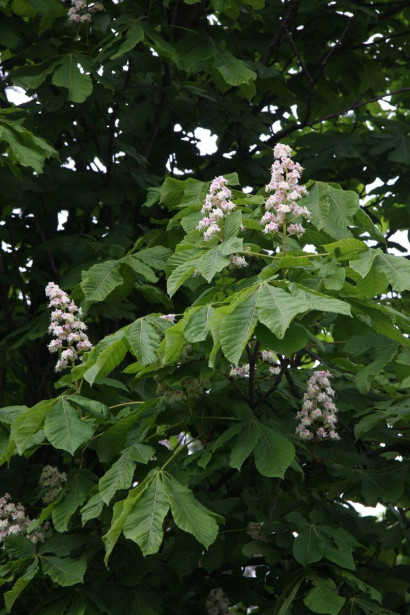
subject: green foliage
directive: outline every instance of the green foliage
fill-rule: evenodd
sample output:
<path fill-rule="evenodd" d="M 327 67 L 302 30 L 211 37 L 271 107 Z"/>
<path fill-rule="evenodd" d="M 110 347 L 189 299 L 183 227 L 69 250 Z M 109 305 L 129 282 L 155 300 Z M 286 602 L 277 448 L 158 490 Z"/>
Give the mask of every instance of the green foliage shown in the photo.
<path fill-rule="evenodd" d="M 399 2 L 288 2 L 256 0 L 184 0 L 104 2 L 104 11 L 79 24 L 67 20 L 68 5 L 56 0 L 0 0 L 0 43 L 3 69 L 0 120 L 2 214 L 0 272 L 1 349 L 0 482 L 13 501 L 22 503 L 30 520 L 23 532 L 1 536 L 0 575 L 5 613 L 92 615 L 211 613 L 210 600 L 219 588 L 230 602 L 232 613 L 362 615 L 407 614 L 409 565 L 409 316 L 410 266 L 393 234 L 408 229 L 409 101 L 405 56 L 410 8 Z M 311 212 L 302 238 L 264 234 L 261 224 L 272 146 L 284 139 L 297 151 L 309 192 L 301 203 Z M 94 348 L 62 375 L 52 374 L 56 356 L 47 352 L 49 316 L 43 289 L 53 279 L 82 307 Z M 339 440 L 301 440 L 294 430 L 308 379 L 318 369 L 330 370 L 339 414 Z M 221 222 L 221 234 L 207 243 L 197 227 L 211 178 L 221 175 L 228 179 L 236 209 Z M 67 478 L 52 492 L 38 481 L 45 465 L 57 467 Z M 204 155 L 197 146 L 198 126 L 217 136 L 215 155 Z M 355 504 L 385 506 L 379 517 L 359 515 Z M 18 107 L 8 101 L 17 85 L 29 98 Z M 392 109 L 383 110 L 378 101 L 386 97 L 387 82 Z M 263 359 L 263 350 L 273 351 L 274 365 Z M 234 266 L 235 257 L 246 258 L 247 267 Z M 380 180 L 366 198 L 366 186 Z"/>

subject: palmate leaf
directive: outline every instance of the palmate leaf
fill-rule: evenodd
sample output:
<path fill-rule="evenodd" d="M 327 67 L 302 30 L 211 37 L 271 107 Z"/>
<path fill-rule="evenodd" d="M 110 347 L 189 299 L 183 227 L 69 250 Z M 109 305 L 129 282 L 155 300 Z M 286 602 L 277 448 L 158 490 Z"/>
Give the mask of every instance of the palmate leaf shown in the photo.
<path fill-rule="evenodd" d="M 244 349 L 255 328 L 258 318 L 257 300 L 260 290 L 255 288 L 252 293 L 243 301 L 237 304 L 232 312 L 223 318 L 220 326 L 219 333 L 222 350 L 228 360 L 237 365 Z"/>
<path fill-rule="evenodd" d="M 115 339 L 103 347 L 96 347 L 92 350 L 86 365 L 86 369 L 84 372 L 84 379 L 92 386 L 96 380 L 104 378 L 116 367 L 120 364 L 126 354 L 128 349 L 128 345 L 125 339 L 123 338 L 124 332 L 121 332 L 121 336 L 119 339 Z"/>
<path fill-rule="evenodd" d="M 163 473 L 163 488 L 171 507 L 171 511 L 176 525 L 181 529 L 193 535 L 201 544 L 207 548 L 215 541 L 218 533 L 218 525 L 216 520 L 223 521 L 221 517 L 211 512 L 196 500 L 191 490 L 180 483 L 170 475 Z"/>
<path fill-rule="evenodd" d="M 160 472 L 157 472 L 150 484 L 135 504 L 134 507 L 128 515 L 123 528 L 124 535 L 138 544 L 144 556 L 150 554 L 156 553 L 160 548 L 163 538 L 163 521 L 169 509 L 169 502 L 163 487 Z"/>
<path fill-rule="evenodd" d="M 46 418 L 44 426 L 45 434 L 49 442 L 56 448 L 64 450 L 73 455 L 80 445 L 84 444 L 92 437 L 94 430 L 92 424 L 81 420 L 77 409 L 68 397 L 60 397 L 53 406 Z"/>
<path fill-rule="evenodd" d="M 157 352 L 160 342 L 158 333 L 152 324 L 150 324 L 145 318 L 140 318 L 126 328 L 125 337 L 128 343 L 130 350 L 142 365 L 147 365 L 156 361 L 157 359 Z"/>
<path fill-rule="evenodd" d="M 238 86 L 242 84 L 248 84 L 256 79 L 256 73 L 248 68 L 246 64 L 226 50 L 220 48 L 218 51 L 218 56 L 214 66 L 226 83 L 233 86 Z"/>
<path fill-rule="evenodd" d="M 9 556 L 15 558 L 28 559 L 32 559 L 35 554 L 35 547 L 33 543 L 25 536 L 16 534 L 18 535 L 11 535 L 5 536 L 2 542 Z"/>
<path fill-rule="evenodd" d="M 68 557 L 63 558 L 55 556 L 41 555 L 41 564 L 43 572 L 49 576 L 54 582 L 63 587 L 73 586 L 78 583 L 83 583 L 84 579 L 83 580 L 87 567 L 87 563 L 86 559 L 75 559 Z"/>

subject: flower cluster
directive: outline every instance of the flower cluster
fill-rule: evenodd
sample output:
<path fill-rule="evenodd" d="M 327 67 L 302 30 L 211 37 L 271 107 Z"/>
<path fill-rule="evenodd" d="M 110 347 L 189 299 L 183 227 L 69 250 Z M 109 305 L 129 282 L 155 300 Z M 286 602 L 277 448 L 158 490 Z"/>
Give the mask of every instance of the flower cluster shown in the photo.
<path fill-rule="evenodd" d="M 276 375 L 279 374 L 279 373 L 281 369 L 276 354 L 269 350 L 263 350 L 261 353 L 261 357 L 262 361 L 270 363 L 271 365 L 269 368 L 269 372 Z"/>
<path fill-rule="evenodd" d="M 266 534 L 262 533 L 261 530 L 264 524 L 263 522 L 249 522 L 246 530 L 248 535 L 254 540 L 266 540 Z"/>
<path fill-rule="evenodd" d="M 72 5 L 68 12 L 68 17 L 70 21 L 78 23 L 91 23 L 92 15 L 96 13 L 101 12 L 105 10 L 103 4 L 100 2 L 89 2 L 86 0 L 72 0 Z"/>
<path fill-rule="evenodd" d="M 81 359 L 81 354 L 92 349 L 92 345 L 85 332 L 87 327 L 81 319 L 82 315 L 82 310 L 74 302 L 70 300 L 69 296 L 54 283 L 50 282 L 47 286 L 45 292 L 47 297 L 50 299 L 49 308 L 53 308 L 51 315 L 51 323 L 49 327 L 49 333 L 55 336 L 48 346 L 50 353 L 59 352 L 59 358 L 55 367 L 55 371 L 60 371 L 68 366 L 69 364 L 74 365 L 75 360 Z"/>
<path fill-rule="evenodd" d="M 309 217 L 309 210 L 305 207 L 298 205 L 297 200 L 308 194 L 305 186 L 299 186 L 298 181 L 301 176 L 303 169 L 300 164 L 292 161 L 291 156 L 291 147 L 283 144 L 277 144 L 274 149 L 274 154 L 275 160 L 271 169 L 271 180 L 266 187 L 266 192 L 274 192 L 265 202 L 266 213 L 262 216 L 260 223 L 264 226 L 263 233 L 269 233 L 278 232 L 281 228 L 289 235 L 296 235 L 300 238 L 305 231 L 304 227 L 300 224 L 293 222 L 297 217 Z"/>
<path fill-rule="evenodd" d="M 249 265 L 248 264 L 245 258 L 234 254 L 230 256 L 230 261 L 229 268 L 231 269 L 235 267 L 241 268 L 245 268 Z"/>
<path fill-rule="evenodd" d="M 249 376 L 250 365 L 249 364 L 243 364 L 240 366 L 232 366 L 229 375 L 232 378 L 237 378 L 241 379 L 246 377 Z"/>
<path fill-rule="evenodd" d="M 41 528 L 29 534 L 27 534 L 27 529 L 32 520 L 27 516 L 24 506 L 19 503 L 15 505 L 11 500 L 11 496 L 7 493 L 2 497 L 0 499 L 0 544 L 2 543 L 4 538 L 9 535 L 25 534 L 32 543 L 44 542 L 45 537 Z"/>
<path fill-rule="evenodd" d="M 335 426 L 337 422 L 336 414 L 337 410 L 333 399 L 335 393 L 328 379 L 332 377 L 330 373 L 326 371 L 315 371 L 308 381 L 306 391 L 304 395 L 302 409 L 296 414 L 300 422 L 296 428 L 296 432 L 303 440 L 310 440 L 314 439 L 321 440 L 325 439 L 338 440 L 341 439 L 335 430 Z"/>
<path fill-rule="evenodd" d="M 230 615 L 232 611 L 231 610 L 229 604 L 229 600 L 221 588 L 215 588 L 210 591 L 207 598 L 205 606 L 207 615 Z"/>
<path fill-rule="evenodd" d="M 230 200 L 232 195 L 231 191 L 226 186 L 228 180 L 222 176 L 218 176 L 211 183 L 210 188 L 201 211 L 204 216 L 200 221 L 197 227 L 200 230 L 204 230 L 204 241 L 210 241 L 221 229 L 218 222 L 235 209 L 235 205 Z"/>
<path fill-rule="evenodd" d="M 63 486 L 67 481 L 67 476 L 65 472 L 59 472 L 58 468 L 48 465 L 43 468 L 39 480 L 39 484 L 41 488 L 48 489 L 42 499 L 45 504 L 48 504 L 55 500 L 57 496 L 61 490 Z"/>

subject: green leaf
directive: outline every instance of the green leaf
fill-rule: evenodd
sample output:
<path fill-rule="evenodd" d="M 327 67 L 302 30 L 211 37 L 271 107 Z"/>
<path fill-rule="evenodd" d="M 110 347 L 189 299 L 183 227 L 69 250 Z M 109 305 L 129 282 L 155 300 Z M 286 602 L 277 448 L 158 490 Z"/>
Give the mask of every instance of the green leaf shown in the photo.
<path fill-rule="evenodd" d="M 291 293 L 281 288 L 264 283 L 262 283 L 257 299 L 258 315 L 259 321 L 271 330 L 279 339 L 283 338 L 288 327 L 293 318 L 298 314 L 306 311 L 310 308 L 304 297 L 300 295 Z"/>
<path fill-rule="evenodd" d="M 196 500 L 192 492 L 170 475 L 163 474 L 163 487 L 170 503 L 172 515 L 177 526 L 181 529 L 193 535 L 206 549 L 215 541 L 218 533 L 218 527 L 216 519 L 221 520 L 221 517 L 212 513 Z"/>
<path fill-rule="evenodd" d="M 168 248 L 161 245 L 143 249 L 134 254 L 137 259 L 143 262 L 150 267 L 159 270 L 163 270 L 165 266 L 166 261 L 172 256 L 172 251 Z"/>
<path fill-rule="evenodd" d="M 230 466 L 239 470 L 240 470 L 243 463 L 253 450 L 260 436 L 260 431 L 259 427 L 255 421 L 251 420 L 243 424 L 243 429 L 235 438 L 231 445 Z"/>
<path fill-rule="evenodd" d="M 251 295 L 247 297 L 244 301 L 238 303 L 232 312 L 224 317 L 221 323 L 219 332 L 222 350 L 229 361 L 237 365 L 244 349 L 256 326 L 258 315 L 258 311 L 256 306 L 259 290 L 254 289 Z"/>
<path fill-rule="evenodd" d="M 12 589 L 4 594 L 4 599 L 7 612 L 9 614 L 15 602 L 20 595 L 30 582 L 36 575 L 39 569 L 38 563 L 36 559 L 28 567 L 23 575 L 18 578 Z"/>
<path fill-rule="evenodd" d="M 197 266 L 201 274 L 209 283 L 217 273 L 229 265 L 230 259 L 222 253 L 220 246 L 219 245 L 205 253 L 204 255 L 200 257 L 198 261 Z"/>
<path fill-rule="evenodd" d="M 312 223 L 320 230 L 324 230 L 327 234 L 336 239 L 350 238 L 352 235 L 348 227 L 359 208 L 359 197 L 355 192 L 344 190 L 322 182 L 316 182 L 309 191 L 309 195 L 302 200 L 301 204 L 305 206 L 310 210 Z"/>
<path fill-rule="evenodd" d="M 134 47 L 144 39 L 144 31 L 140 24 L 139 24 L 137 20 L 133 20 L 128 26 L 125 39 L 120 46 L 117 52 L 110 56 L 110 59 L 113 60 L 132 50 Z"/>
<path fill-rule="evenodd" d="M 121 337 L 105 346 L 97 347 L 99 346 L 94 347 L 89 356 L 86 366 L 90 363 L 94 363 L 84 371 L 84 379 L 92 386 L 96 380 L 100 380 L 106 377 L 116 367 L 120 364 L 126 354 L 128 349 L 128 345 L 125 339 Z"/>
<path fill-rule="evenodd" d="M 103 541 L 105 544 L 106 554 L 104 560 L 107 566 L 110 555 L 122 531 L 128 515 L 133 509 L 136 502 L 141 497 L 152 481 L 158 469 L 154 467 L 141 483 L 129 492 L 129 496 L 124 500 L 118 502 L 114 505 L 112 521 L 108 532 L 103 537 Z"/>
<path fill-rule="evenodd" d="M 406 290 L 410 290 L 410 261 L 405 258 L 405 257 L 382 253 L 379 253 L 376 258 L 376 263 L 384 272 L 389 282 L 396 291 L 401 292 Z"/>
<path fill-rule="evenodd" d="M 132 353 L 142 365 L 147 365 L 154 362 L 158 359 L 157 352 L 160 342 L 158 333 L 154 327 L 145 318 L 140 318 L 127 327 L 125 337 Z"/>
<path fill-rule="evenodd" d="M 286 471 L 293 461 L 295 456 L 295 450 L 293 444 L 287 439 L 277 433 L 265 425 L 259 424 L 260 432 L 260 438 L 254 449 L 255 463 L 258 472 L 264 476 L 283 478 Z"/>
<path fill-rule="evenodd" d="M 91 399 L 78 395 L 71 395 L 69 398 L 71 402 L 78 406 L 98 419 L 103 420 L 108 420 L 112 418 L 111 414 L 108 407 L 104 404 L 98 401 Z"/>
<path fill-rule="evenodd" d="M 51 157 L 58 157 L 57 151 L 44 140 L 38 137 L 17 123 L 6 119 L 0 118 L 0 140 L 4 141 L 8 144 L 9 152 L 22 166 L 31 167 L 38 173 L 42 173 L 45 159 Z"/>
<path fill-rule="evenodd" d="M 323 539 L 318 532 L 313 524 L 310 524 L 308 528 L 301 531 L 295 539 L 293 545 L 293 554 L 297 562 L 304 566 L 321 560 L 324 555 L 325 547 Z"/>
<path fill-rule="evenodd" d="M 243 84 L 248 84 L 257 78 L 256 73 L 248 68 L 245 62 L 237 58 L 225 49 L 219 48 L 217 59 L 214 64 L 215 69 L 216 69 L 226 83 L 233 86 L 237 86 Z"/>
<path fill-rule="evenodd" d="M 315 613 L 333 615 L 338 615 L 338 614 L 345 603 L 346 599 L 336 593 L 336 586 L 333 580 L 329 579 L 323 579 L 318 577 L 314 577 L 314 582 L 316 586 L 309 593 L 304 600 L 304 603 L 309 609 Z"/>
<path fill-rule="evenodd" d="M 121 262 L 129 266 L 134 271 L 139 275 L 145 278 L 148 282 L 153 283 L 157 282 L 158 278 L 155 273 L 153 269 L 139 258 L 138 254 L 128 255 L 122 258 Z"/>
<path fill-rule="evenodd" d="M 133 508 L 128 515 L 124 524 L 123 532 L 125 536 L 139 545 L 144 556 L 150 554 L 156 553 L 160 548 L 163 538 L 163 521 L 169 509 L 169 502 L 163 488 L 160 472 L 157 472 L 147 488 L 139 499 L 135 503 Z"/>
<path fill-rule="evenodd" d="M 363 252 L 369 252 L 369 247 L 365 243 L 357 239 L 353 238 L 347 239 L 342 239 L 338 241 L 323 245 L 324 249 L 331 254 L 335 253 L 337 258 L 341 260 L 348 260 L 353 259 L 357 257 Z"/>
<path fill-rule="evenodd" d="M 228 240 L 229 238 L 236 237 L 240 229 L 242 222 L 242 214 L 239 209 L 232 212 L 224 218 L 223 230 L 223 234 L 224 240 Z"/>
<path fill-rule="evenodd" d="M 81 288 L 88 302 L 99 302 L 104 300 L 114 289 L 123 284 L 124 280 L 119 271 L 120 261 L 114 260 L 109 260 L 102 263 L 98 263 L 82 273 L 82 277 Z"/>
<path fill-rule="evenodd" d="M 140 414 L 144 409 L 145 404 L 141 404 L 138 409 L 131 412 L 126 416 L 121 418 L 104 432 L 99 439 L 96 450 L 101 463 L 111 463 L 112 459 L 122 451 L 125 445 L 126 437 L 136 422 Z M 146 445 L 138 445 L 142 447 Z"/>
<path fill-rule="evenodd" d="M 78 411 L 68 397 L 61 397 L 56 402 L 46 417 L 44 426 L 45 434 L 49 442 L 56 448 L 64 450 L 73 455 L 78 448 L 92 437 L 94 430 L 92 425 L 80 419 Z"/>
<path fill-rule="evenodd" d="M 207 305 L 199 308 L 193 308 L 192 310 L 188 310 L 186 314 L 189 318 L 188 322 L 185 326 L 184 335 L 187 341 L 192 343 L 202 341 L 206 339 L 210 326 L 210 319 L 214 311 L 211 305 Z"/>
<path fill-rule="evenodd" d="M 64 496 L 57 502 L 52 511 L 52 518 L 55 529 L 60 532 L 64 532 L 68 530 L 68 525 L 75 512 L 82 506 L 95 484 L 94 476 L 89 471 L 83 470 L 75 470 L 70 472 Z"/>
<path fill-rule="evenodd" d="M 130 488 L 133 479 L 136 463 L 128 455 L 126 451 L 109 469 L 100 480 L 99 485 L 99 490 L 102 501 L 108 505 L 115 494 L 117 490 Z"/>
<path fill-rule="evenodd" d="M 78 58 L 73 54 L 68 54 L 65 58 L 60 66 L 54 71 L 52 79 L 53 85 L 66 88 L 68 89 L 68 99 L 74 102 L 81 103 L 85 101 L 92 92 L 92 81 L 90 76 L 80 71 Z"/>
<path fill-rule="evenodd" d="M 11 425 L 14 421 L 16 419 L 30 409 L 26 406 L 9 406 L 0 409 L 0 422 L 4 424 L 9 424 Z"/>
<path fill-rule="evenodd" d="M 289 286 L 291 293 L 304 302 L 308 309 L 321 311 L 324 312 L 330 312 L 344 314 L 350 316 L 351 314 L 351 306 L 346 302 L 305 287 L 295 283 L 290 283 Z"/>
<path fill-rule="evenodd" d="M 198 259 L 185 262 L 177 267 L 175 270 L 173 270 L 167 281 L 167 291 L 170 297 L 172 297 L 178 289 L 188 278 L 192 277 L 196 270 L 198 266 Z"/>
<path fill-rule="evenodd" d="M 51 577 L 54 582 L 63 587 L 73 586 L 75 584 L 84 582 L 83 578 L 87 568 L 87 563 L 86 559 L 74 559 L 67 557 L 63 558 L 54 556 L 43 556 L 41 558 L 41 563 L 43 572 Z"/>
<path fill-rule="evenodd" d="M 42 401 L 18 417 L 13 423 L 11 427 L 10 437 L 15 443 L 17 450 L 20 455 L 26 450 L 37 443 L 35 441 L 35 436 L 43 424 L 45 418 L 55 403 L 55 399 Z"/>
<path fill-rule="evenodd" d="M 9 535 L 4 537 L 3 541 L 2 541 L 8 555 L 14 558 L 28 559 L 32 559 L 35 555 L 35 548 L 33 543 L 26 537 L 22 535 L 13 535 Z"/>
<path fill-rule="evenodd" d="M 99 517 L 103 509 L 104 505 L 102 501 L 99 493 L 95 493 L 89 500 L 81 509 L 81 522 L 84 526 L 86 522 L 92 519 Z"/>
<path fill-rule="evenodd" d="M 363 278 L 368 274 L 372 267 L 374 260 L 377 255 L 381 253 L 380 249 L 370 249 L 362 252 L 354 259 L 349 263 L 350 268 L 357 272 Z"/>

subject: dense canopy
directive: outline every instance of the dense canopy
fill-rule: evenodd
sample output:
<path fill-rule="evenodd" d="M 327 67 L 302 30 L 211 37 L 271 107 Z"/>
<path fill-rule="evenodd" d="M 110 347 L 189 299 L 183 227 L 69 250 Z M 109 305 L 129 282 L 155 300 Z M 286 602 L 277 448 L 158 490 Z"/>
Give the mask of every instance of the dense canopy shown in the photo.
<path fill-rule="evenodd" d="M 237 0 L 71 0 L 0 0 L 0 184 L 2 215 L 0 222 L 0 399 L 0 581 L 6 602 L 0 613 L 87 615 L 224 613 L 389 615 L 409 613 L 409 480 L 410 264 L 395 234 L 410 227 L 410 86 L 408 80 L 410 7 L 407 1 Z M 361 516 L 354 506 L 383 504 L 381 516 Z"/>

